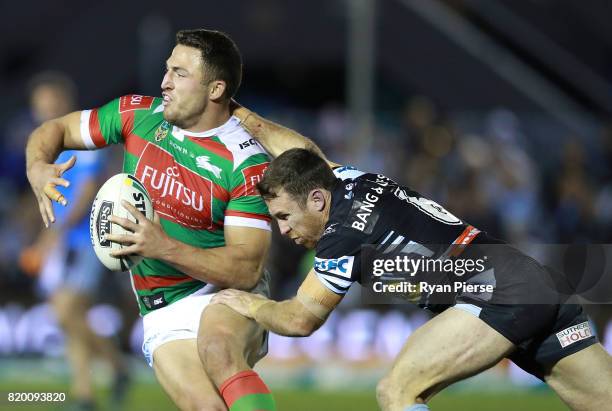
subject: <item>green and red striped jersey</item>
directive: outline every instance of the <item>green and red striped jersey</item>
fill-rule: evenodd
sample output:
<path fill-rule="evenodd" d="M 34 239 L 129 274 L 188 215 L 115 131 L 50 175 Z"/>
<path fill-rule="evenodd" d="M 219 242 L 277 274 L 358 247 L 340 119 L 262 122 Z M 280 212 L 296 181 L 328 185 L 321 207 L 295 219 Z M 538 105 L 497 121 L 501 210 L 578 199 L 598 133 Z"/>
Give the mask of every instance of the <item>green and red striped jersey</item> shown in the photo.
<path fill-rule="evenodd" d="M 223 230 L 225 226 L 242 226 L 270 230 L 270 217 L 265 203 L 257 193 L 255 187 L 269 163 L 269 158 L 259 144 L 241 127 L 238 118 L 232 117 L 220 127 L 204 132 L 196 133 L 180 129 L 164 120 L 162 99 L 137 95 L 126 95 L 98 108 L 81 112 L 81 135 L 87 148 L 96 149 L 112 144 L 123 144 L 125 149 L 123 171 L 137 177 L 147 189 L 151 197 L 155 211 L 159 214 L 163 228 L 168 235 L 190 245 L 201 248 L 221 247 L 225 245 Z M 132 283 L 142 315 L 172 303 L 204 287 L 206 283 L 188 276 L 170 265 L 158 260 L 145 259 L 131 270 Z"/>

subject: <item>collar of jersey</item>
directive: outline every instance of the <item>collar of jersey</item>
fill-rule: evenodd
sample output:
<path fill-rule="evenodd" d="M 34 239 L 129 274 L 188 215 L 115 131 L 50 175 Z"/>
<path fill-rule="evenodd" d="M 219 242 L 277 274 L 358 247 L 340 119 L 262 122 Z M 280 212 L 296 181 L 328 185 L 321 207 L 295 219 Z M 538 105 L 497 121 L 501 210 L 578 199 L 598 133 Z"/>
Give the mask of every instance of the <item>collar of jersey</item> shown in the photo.
<path fill-rule="evenodd" d="M 240 121 L 237 117 L 231 116 L 227 122 L 216 128 L 212 129 L 202 132 L 194 132 L 182 129 L 176 126 L 173 126 L 172 133 L 173 136 L 182 141 L 186 135 L 187 136 L 201 138 L 224 134 L 239 127 Z"/>

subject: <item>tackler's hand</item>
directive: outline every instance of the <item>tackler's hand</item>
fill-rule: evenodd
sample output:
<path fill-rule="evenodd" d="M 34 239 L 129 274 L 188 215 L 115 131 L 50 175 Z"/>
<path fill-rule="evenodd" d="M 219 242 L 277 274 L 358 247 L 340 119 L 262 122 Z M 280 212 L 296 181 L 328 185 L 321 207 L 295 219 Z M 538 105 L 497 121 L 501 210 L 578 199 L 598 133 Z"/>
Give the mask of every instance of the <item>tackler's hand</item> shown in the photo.
<path fill-rule="evenodd" d="M 233 289 L 227 289 L 219 292 L 215 295 L 211 301 L 211 304 L 222 304 L 227 306 L 242 315 L 248 318 L 254 318 L 255 313 L 261 306 L 271 302 L 273 302 L 260 295 Z"/>

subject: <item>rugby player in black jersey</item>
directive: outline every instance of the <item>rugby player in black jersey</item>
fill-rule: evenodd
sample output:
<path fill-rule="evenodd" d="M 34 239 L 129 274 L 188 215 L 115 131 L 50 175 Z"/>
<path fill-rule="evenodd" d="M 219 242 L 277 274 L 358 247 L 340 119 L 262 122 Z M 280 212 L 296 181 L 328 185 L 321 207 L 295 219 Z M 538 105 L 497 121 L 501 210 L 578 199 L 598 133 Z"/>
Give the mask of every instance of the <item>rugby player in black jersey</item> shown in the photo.
<path fill-rule="evenodd" d="M 367 281 L 370 261 L 364 254 L 364 245 L 370 244 L 378 255 L 394 255 L 393 250 L 400 250 L 438 260 L 488 255 L 488 261 L 477 274 L 462 277 L 463 283 L 471 288 L 444 294 L 441 301 L 435 301 L 435 292 L 416 292 L 416 303 L 439 314 L 411 334 L 390 370 L 377 387 L 378 403 L 384 411 L 427 411 L 427 401 L 444 387 L 491 367 L 505 357 L 544 381 L 574 410 L 612 410 L 612 358 L 598 342 L 580 305 L 566 304 L 557 287 L 565 281 L 531 258 L 459 219 L 437 204 L 379 174 L 370 174 L 329 162 L 311 141 L 294 131 L 270 122 L 241 107 L 234 112 L 274 158 L 258 187 L 278 225 L 282 234 L 309 248 L 316 248 L 315 264 L 293 299 L 277 302 L 258 295 L 235 290 L 221 291 L 213 301 L 230 307 L 275 333 L 291 336 L 307 336 L 319 328 L 353 283 Z M 442 246 L 437 251 L 430 244 Z"/>

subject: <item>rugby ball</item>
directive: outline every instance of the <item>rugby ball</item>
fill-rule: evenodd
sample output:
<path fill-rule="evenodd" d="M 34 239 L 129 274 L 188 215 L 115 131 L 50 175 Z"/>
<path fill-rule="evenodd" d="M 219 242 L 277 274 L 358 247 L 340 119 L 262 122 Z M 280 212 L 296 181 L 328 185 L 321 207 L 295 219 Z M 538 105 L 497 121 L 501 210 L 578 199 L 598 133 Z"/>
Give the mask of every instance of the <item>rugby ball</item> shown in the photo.
<path fill-rule="evenodd" d="M 133 175 L 122 173 L 112 177 L 105 182 L 99 190 L 93 203 L 90 218 L 90 238 L 95 252 L 102 264 L 112 271 L 126 271 L 140 262 L 144 258 L 134 254 L 117 258 L 110 255 L 112 251 L 119 250 L 125 246 L 105 239 L 106 234 L 125 234 L 131 232 L 116 224 L 112 224 L 109 219 L 113 215 L 135 221 L 134 217 L 121 205 L 121 201 L 125 200 L 133 205 L 149 219 L 153 220 L 153 208 L 151 199 L 145 187 Z"/>

